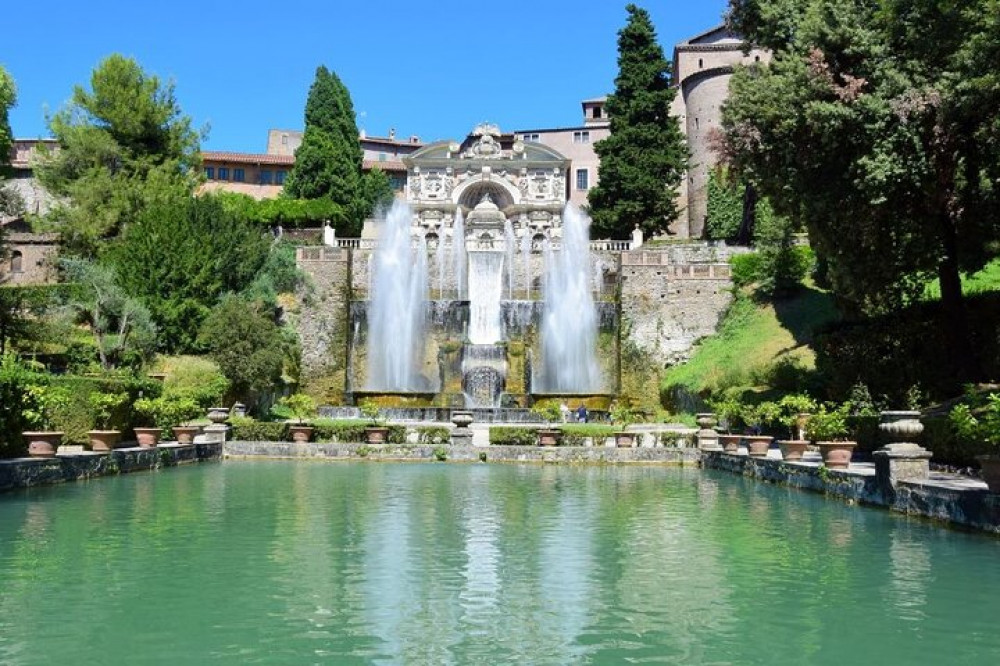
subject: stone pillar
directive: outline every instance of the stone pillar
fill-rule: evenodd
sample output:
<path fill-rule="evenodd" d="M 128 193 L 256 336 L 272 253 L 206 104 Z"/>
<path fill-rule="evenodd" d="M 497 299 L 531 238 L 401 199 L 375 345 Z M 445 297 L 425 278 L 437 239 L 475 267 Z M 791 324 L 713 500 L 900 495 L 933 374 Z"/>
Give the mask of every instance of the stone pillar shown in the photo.
<path fill-rule="evenodd" d="M 881 413 L 879 427 L 888 443 L 873 453 L 876 469 L 876 478 L 880 489 L 887 493 L 893 493 L 897 483 L 903 481 L 929 479 L 929 461 L 933 454 L 913 441 L 919 438 L 923 430 L 919 411 L 887 411 Z"/>
<path fill-rule="evenodd" d="M 697 423 L 701 428 L 697 434 L 698 448 L 703 451 L 721 451 L 718 433 L 713 429 L 717 422 L 716 417 L 713 413 L 700 413 L 696 415 Z"/>
<path fill-rule="evenodd" d="M 323 227 L 323 245 L 333 247 L 336 243 L 336 230 L 330 225 L 329 221 L 325 221 Z"/>
<path fill-rule="evenodd" d="M 452 421 L 456 426 L 451 433 L 451 444 L 454 446 L 471 446 L 473 439 L 473 433 L 469 427 L 474 420 L 471 412 L 455 411 L 452 416 Z"/>

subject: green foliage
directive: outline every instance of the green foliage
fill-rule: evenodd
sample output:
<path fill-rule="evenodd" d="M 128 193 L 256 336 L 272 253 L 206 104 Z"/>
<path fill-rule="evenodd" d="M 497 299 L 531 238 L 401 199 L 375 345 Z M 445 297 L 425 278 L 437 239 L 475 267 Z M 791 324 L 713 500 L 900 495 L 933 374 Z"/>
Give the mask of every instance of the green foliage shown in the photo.
<path fill-rule="evenodd" d="M 559 405 L 554 401 L 549 401 L 539 402 L 531 407 L 531 412 L 543 418 L 546 422 L 553 423 L 561 421 L 561 414 Z"/>
<path fill-rule="evenodd" d="M 383 422 L 382 411 L 377 401 L 368 397 L 367 399 L 362 400 L 359 406 L 361 414 L 368 421 L 370 425 L 375 426 Z"/>
<path fill-rule="evenodd" d="M 512 427 L 490 427 L 489 432 L 489 445 L 525 446 L 534 446 L 536 442 L 536 433 L 534 428 Z"/>
<path fill-rule="evenodd" d="M 31 406 L 29 388 L 34 376 L 14 354 L 5 354 L 0 357 L 0 458 L 18 457 L 26 452 L 21 433 L 27 429 L 25 410 Z"/>
<path fill-rule="evenodd" d="M 738 288 L 743 288 L 752 285 L 758 281 L 762 272 L 762 259 L 760 254 L 756 252 L 751 252 L 747 253 L 731 255 L 730 260 L 732 278 L 734 285 Z"/>
<path fill-rule="evenodd" d="M 744 201 L 746 194 L 746 187 L 737 180 L 724 165 L 710 170 L 707 188 L 707 215 L 705 225 L 706 236 L 712 240 L 734 241 L 739 235 L 743 223 L 744 213 Z"/>
<path fill-rule="evenodd" d="M 3 169 L 7 165 L 11 151 L 13 136 L 9 120 L 9 110 L 16 105 L 16 86 L 14 80 L 4 67 L 0 66 L 0 177 L 6 174 Z"/>
<path fill-rule="evenodd" d="M 212 311 L 203 324 L 199 339 L 230 383 L 237 395 L 250 404 L 252 397 L 267 391 L 280 381 L 285 352 L 283 348 L 283 338 L 277 325 L 269 314 L 264 313 L 257 304 L 246 302 L 234 296 L 226 296 Z"/>
<path fill-rule="evenodd" d="M 195 356 L 178 356 L 176 357 L 160 357 L 157 362 L 157 369 L 167 374 L 164 384 L 163 393 L 169 396 L 190 398 L 204 409 L 220 405 L 230 385 L 229 380 L 224 376 L 215 362 L 208 358 Z"/>
<path fill-rule="evenodd" d="M 750 426 L 758 428 L 762 430 L 779 423 L 781 416 L 781 408 L 777 403 L 769 401 L 766 401 L 754 404 L 746 404 L 742 406 L 741 417 L 744 422 Z"/>
<path fill-rule="evenodd" d="M 225 211 L 219 200 L 211 195 L 174 202 L 157 203 L 149 207 L 108 251 L 106 261 L 116 268 L 120 283 L 131 294 L 141 299 L 149 309 L 159 329 L 159 347 L 169 353 L 197 351 L 197 333 L 209 311 L 226 292 L 241 292 L 250 285 L 267 259 L 269 242 L 259 231 Z"/>
<path fill-rule="evenodd" d="M 637 422 L 639 416 L 628 402 L 624 400 L 619 400 L 611 407 L 610 414 L 613 423 L 623 430 L 629 426 Z"/>
<path fill-rule="evenodd" d="M 595 446 L 601 446 L 605 439 L 613 435 L 618 428 L 610 425 L 598 424 L 564 424 L 558 428 L 562 432 L 562 436 L 559 440 L 559 446 L 577 447 L 585 445 L 585 440 L 589 438 Z"/>
<path fill-rule="evenodd" d="M 96 429 L 103 430 L 108 430 L 111 426 L 111 419 L 116 410 L 117 410 L 125 404 L 128 398 L 127 393 L 113 393 L 95 392 L 90 394 L 89 399 L 90 406 L 94 417 Z"/>
<path fill-rule="evenodd" d="M 781 413 L 779 420 L 781 424 L 789 429 L 791 439 L 796 439 L 798 435 L 797 430 L 799 423 L 800 415 L 812 413 L 817 408 L 817 404 L 815 400 L 809 396 L 804 394 L 787 394 L 780 399 L 778 403 Z"/>
<path fill-rule="evenodd" d="M 287 422 L 275 422 L 257 421 L 248 417 L 235 417 L 229 420 L 233 428 L 232 435 L 234 441 L 264 441 L 273 442 L 286 441 L 288 426 Z M 314 430 L 313 434 L 316 441 L 322 441 L 318 430 Z"/>
<path fill-rule="evenodd" d="M 677 91 L 671 86 L 670 65 L 664 56 L 648 13 L 633 4 L 628 4 L 628 23 L 618 35 L 618 75 L 615 81 L 615 91 L 607 99 L 606 106 L 610 120 L 611 135 L 595 144 L 595 150 L 600 158 L 599 182 L 588 194 L 595 237 L 628 238 L 634 227 L 639 226 L 648 238 L 662 233 L 676 216 L 676 193 L 686 168 L 687 152 L 677 119 L 667 113 Z"/>
<path fill-rule="evenodd" d="M 145 208 L 155 202 L 177 202 L 190 195 L 198 181 L 199 136 L 176 102 L 172 83 L 163 84 L 157 77 L 146 74 L 134 60 L 115 54 L 102 61 L 92 73 L 89 90 L 77 86 L 68 105 L 49 119 L 50 129 L 60 148 L 43 160 L 37 171 L 41 183 L 61 201 L 46 218 L 44 226 L 60 232 L 65 247 L 72 253 L 94 256 L 100 239 L 117 234 L 124 227 L 134 222 Z"/>
<path fill-rule="evenodd" d="M 280 241 L 273 244 L 263 265 L 251 284 L 243 291 L 242 296 L 248 300 L 259 302 L 267 307 L 276 308 L 278 304 L 277 295 L 285 293 L 295 293 L 298 289 L 306 284 L 307 279 L 306 274 L 296 266 L 295 246 L 288 242 Z"/>
<path fill-rule="evenodd" d="M 955 405 L 949 414 L 949 421 L 958 438 L 974 445 L 984 445 L 993 453 L 1000 451 L 1000 393 L 992 392 L 982 394 L 970 389 L 966 393 L 965 402 Z"/>
<path fill-rule="evenodd" d="M 38 430 L 47 431 L 56 430 L 57 413 L 70 403 L 70 394 L 62 387 L 43 384 L 31 384 L 26 387 L 28 399 L 22 407 L 25 422 L 30 427 Z"/>
<path fill-rule="evenodd" d="M 809 419 L 806 426 L 806 436 L 812 441 L 837 441 L 845 439 L 849 432 L 849 428 L 847 423 L 848 411 L 848 405 L 824 404 Z"/>
<path fill-rule="evenodd" d="M 447 427 L 439 426 L 418 426 L 416 430 L 418 437 L 418 444 L 422 446 L 445 444 L 450 443 L 450 431 Z"/>
<path fill-rule="evenodd" d="M 157 331 L 149 311 L 143 303 L 125 292 L 114 269 L 88 260 L 67 258 L 61 262 L 67 278 L 76 283 L 78 299 L 71 302 L 79 321 L 87 326 L 92 333 L 102 368 L 108 370 L 121 366 L 140 367 L 146 363 L 154 352 Z"/>
<path fill-rule="evenodd" d="M 160 428 L 164 438 L 172 437 L 171 428 L 183 425 L 195 419 L 204 413 L 203 408 L 188 395 L 180 394 L 165 394 L 156 398 L 143 398 L 135 401 L 133 408 L 141 418 L 142 422 Z"/>
<path fill-rule="evenodd" d="M 280 402 L 290 410 L 295 416 L 300 424 L 304 423 L 306 419 L 310 418 L 316 414 L 317 408 L 316 404 L 312 397 L 303 393 L 298 393 L 281 398 Z"/>
<path fill-rule="evenodd" d="M 259 227 L 308 228 L 320 227 L 323 223 L 328 221 L 339 231 L 346 228 L 347 218 L 343 208 L 328 198 L 298 199 L 285 196 L 259 200 L 244 194 L 225 192 L 220 192 L 215 195 L 228 213 L 243 221 Z"/>
<path fill-rule="evenodd" d="M 436 461 L 442 462 L 446 461 L 448 457 L 448 449 L 442 446 L 434 447 L 433 454 Z"/>
<path fill-rule="evenodd" d="M 362 220 L 372 212 L 376 200 L 367 198 L 380 191 L 378 176 L 368 184 L 361 171 L 363 153 L 360 144 L 353 106 L 349 92 L 337 75 L 323 66 L 319 66 L 308 96 L 305 111 L 305 127 L 302 143 L 296 152 L 295 164 L 286 181 L 284 192 L 290 197 L 304 199 L 329 199 L 344 212 L 342 226 L 337 227 L 338 233 L 347 236 L 359 236 Z"/>

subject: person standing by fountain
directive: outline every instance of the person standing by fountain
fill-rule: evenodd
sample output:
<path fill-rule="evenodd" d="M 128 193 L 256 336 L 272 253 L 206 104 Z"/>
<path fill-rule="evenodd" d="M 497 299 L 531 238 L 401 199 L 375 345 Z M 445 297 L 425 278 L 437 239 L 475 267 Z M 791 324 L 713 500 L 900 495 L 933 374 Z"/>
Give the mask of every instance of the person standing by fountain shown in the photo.
<path fill-rule="evenodd" d="M 561 420 L 564 423 L 568 423 L 570 416 L 570 410 L 568 406 L 564 400 L 560 405 L 559 410 L 560 408 Z"/>
<path fill-rule="evenodd" d="M 588 411 L 585 405 L 581 403 L 576 411 L 577 421 L 581 423 L 588 423 L 589 417 Z"/>

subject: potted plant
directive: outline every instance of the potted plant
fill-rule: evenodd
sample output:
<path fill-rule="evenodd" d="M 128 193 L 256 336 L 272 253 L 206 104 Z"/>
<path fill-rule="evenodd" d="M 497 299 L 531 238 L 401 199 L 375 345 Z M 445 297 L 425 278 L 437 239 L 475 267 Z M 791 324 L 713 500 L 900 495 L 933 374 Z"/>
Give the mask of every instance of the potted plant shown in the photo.
<path fill-rule="evenodd" d="M 114 449 L 120 438 L 121 431 L 110 428 L 110 421 L 115 411 L 124 404 L 128 396 L 124 393 L 111 393 L 95 392 L 90 394 L 88 398 L 95 420 L 95 429 L 88 431 L 91 451 L 106 453 Z"/>
<path fill-rule="evenodd" d="M 836 406 L 832 405 L 824 405 L 810 417 L 807 427 L 807 435 L 810 440 L 815 442 L 819 448 L 825 466 L 832 469 L 845 469 L 849 467 L 852 453 L 857 443 L 847 439 L 849 431 L 847 424 L 847 405 Z"/>
<path fill-rule="evenodd" d="M 774 423 L 779 419 L 780 411 L 777 404 L 773 402 L 764 402 L 754 405 L 746 405 L 743 411 L 742 418 L 752 428 L 754 432 L 745 436 L 749 456 L 759 458 L 766 458 L 774 437 L 759 434 L 763 428 Z"/>
<path fill-rule="evenodd" d="M 804 429 L 808 421 L 809 415 L 816 407 L 815 401 L 807 395 L 801 394 L 790 394 L 783 397 L 778 403 L 780 410 L 779 422 L 789 430 L 789 439 L 778 440 L 778 445 L 781 450 L 783 460 L 796 462 L 801 461 L 810 443 L 804 436 Z"/>
<path fill-rule="evenodd" d="M 172 425 L 171 429 L 178 444 L 185 445 L 193 444 L 194 437 L 201 432 L 201 427 L 190 423 L 202 413 L 202 409 L 194 399 L 184 396 L 163 396 L 158 399 L 163 401 L 161 408 L 163 421 Z"/>
<path fill-rule="evenodd" d="M 725 453 L 733 454 L 737 453 L 739 445 L 743 438 L 742 434 L 732 434 L 741 420 L 744 407 L 738 399 L 730 396 L 710 402 L 712 409 L 718 415 L 720 425 L 725 432 L 719 434 L 719 442 Z"/>
<path fill-rule="evenodd" d="M 287 407 L 297 419 L 297 423 L 289 425 L 289 433 L 293 442 L 303 443 L 308 442 L 314 429 L 305 423 L 307 419 L 315 416 L 317 410 L 315 402 L 310 396 L 302 393 L 297 393 L 280 399 L 281 404 Z"/>
<path fill-rule="evenodd" d="M 22 413 L 26 422 L 32 429 L 21 433 L 28 444 L 28 452 L 30 457 L 54 457 L 65 433 L 55 429 L 53 420 L 57 411 L 68 404 L 70 398 L 64 389 L 42 385 L 29 385 L 27 389 L 27 401 Z"/>
<path fill-rule="evenodd" d="M 547 425 L 561 421 L 561 412 L 558 405 L 551 401 L 537 404 L 532 407 L 531 411 L 543 418 L 546 424 L 536 429 L 536 442 L 538 446 L 558 446 L 562 436 L 562 431 L 555 427 Z"/>
<path fill-rule="evenodd" d="M 133 405 L 133 409 L 141 422 L 153 425 L 139 426 L 133 428 L 139 448 L 154 448 L 158 445 L 163 427 L 160 414 L 162 402 L 162 398 L 151 399 L 147 398 L 139 398 Z"/>
<path fill-rule="evenodd" d="M 376 401 L 372 399 L 366 399 L 361 402 L 360 409 L 362 416 L 367 419 L 369 423 L 365 428 L 365 439 L 367 444 L 383 444 L 387 441 L 388 433 L 388 428 L 384 423 L 382 416 L 382 410 Z"/>
<path fill-rule="evenodd" d="M 622 402 L 618 402 L 613 407 L 611 411 L 611 417 L 614 424 L 620 427 L 620 430 L 616 430 L 614 433 L 616 447 L 623 448 L 631 448 L 635 446 L 636 433 L 627 431 L 628 427 L 636 422 L 636 414 L 632 409 Z"/>
<path fill-rule="evenodd" d="M 956 405 L 948 415 L 954 429 L 959 437 L 985 446 L 989 453 L 976 456 L 981 468 L 981 475 L 991 493 L 1000 493 L 1000 393 L 990 393 L 982 406 L 974 408 L 967 404 Z"/>

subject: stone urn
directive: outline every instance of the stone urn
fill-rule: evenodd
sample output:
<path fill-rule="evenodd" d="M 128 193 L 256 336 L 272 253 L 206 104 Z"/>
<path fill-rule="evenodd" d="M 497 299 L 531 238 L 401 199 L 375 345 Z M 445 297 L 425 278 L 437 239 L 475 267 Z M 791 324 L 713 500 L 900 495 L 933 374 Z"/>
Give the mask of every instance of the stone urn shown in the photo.
<path fill-rule="evenodd" d="M 537 446 L 550 447 L 558 446 L 562 433 L 559 429 L 545 428 L 540 428 L 536 430 Z"/>
<path fill-rule="evenodd" d="M 93 430 L 88 432 L 90 447 L 92 451 L 96 452 L 107 453 L 112 451 L 120 440 L 121 432 L 117 430 Z"/>
<path fill-rule="evenodd" d="M 708 430 L 713 429 L 717 423 L 717 419 L 715 413 L 698 413 L 696 416 L 696 422 L 702 430 Z"/>
<path fill-rule="evenodd" d="M 474 418 L 471 412 L 461 411 L 457 411 L 452 413 L 452 423 L 459 429 L 467 428 L 474 422 Z"/>
<path fill-rule="evenodd" d="M 857 446 L 856 442 L 850 441 L 819 441 L 816 443 L 819 448 L 823 459 L 823 463 L 827 468 L 834 469 L 846 469 L 849 467 L 853 450 Z"/>
<path fill-rule="evenodd" d="M 243 418 L 246 417 L 246 412 L 247 408 L 245 404 L 237 402 L 232 407 L 230 411 L 230 416 L 233 417 Z"/>
<path fill-rule="evenodd" d="M 22 433 L 25 440 L 28 444 L 28 453 L 30 457 L 45 458 L 50 458 L 55 457 L 58 447 L 61 443 L 65 432 L 59 431 L 26 431 Z"/>
<path fill-rule="evenodd" d="M 983 455 L 975 457 L 980 464 L 981 470 L 981 477 L 987 485 L 990 493 L 1000 494 L 1000 455 Z"/>
<path fill-rule="evenodd" d="M 385 444 L 387 440 L 389 430 L 387 426 L 372 425 L 365 428 L 365 440 L 367 444 Z"/>
<path fill-rule="evenodd" d="M 138 446 L 142 448 L 155 448 L 158 444 L 161 432 L 161 428 L 149 427 L 137 427 L 133 429 L 135 434 Z"/>
<path fill-rule="evenodd" d="M 800 462 L 809 445 L 809 440 L 778 440 L 778 445 L 781 451 L 783 460 L 789 462 Z"/>
<path fill-rule="evenodd" d="M 738 435 L 727 434 L 725 435 L 719 435 L 719 441 L 725 453 L 732 454 L 736 454 L 738 451 L 739 445 L 744 436 Z"/>
<path fill-rule="evenodd" d="M 744 437 L 745 438 L 749 456 L 756 458 L 766 458 L 774 437 L 759 435 L 749 435 Z"/>
<path fill-rule="evenodd" d="M 635 445 L 635 441 L 638 434 L 634 432 L 620 431 L 621 432 L 614 432 L 615 444 L 617 448 L 633 448 Z"/>
<path fill-rule="evenodd" d="M 178 444 L 185 445 L 193 444 L 194 437 L 200 433 L 201 428 L 198 426 L 176 426 L 172 428 L 173 433 Z"/>
<path fill-rule="evenodd" d="M 292 442 L 299 443 L 305 443 L 309 442 L 314 430 L 313 427 L 301 424 L 290 424 L 288 429 Z"/>
<path fill-rule="evenodd" d="M 882 411 L 880 415 L 879 429 L 883 434 L 888 442 L 895 443 L 909 443 L 916 442 L 922 434 L 924 427 L 920 420 L 921 413 L 917 411 Z"/>
<path fill-rule="evenodd" d="M 207 418 L 214 424 L 221 424 L 228 420 L 230 413 L 230 409 L 223 407 L 210 407 L 207 413 Z"/>

